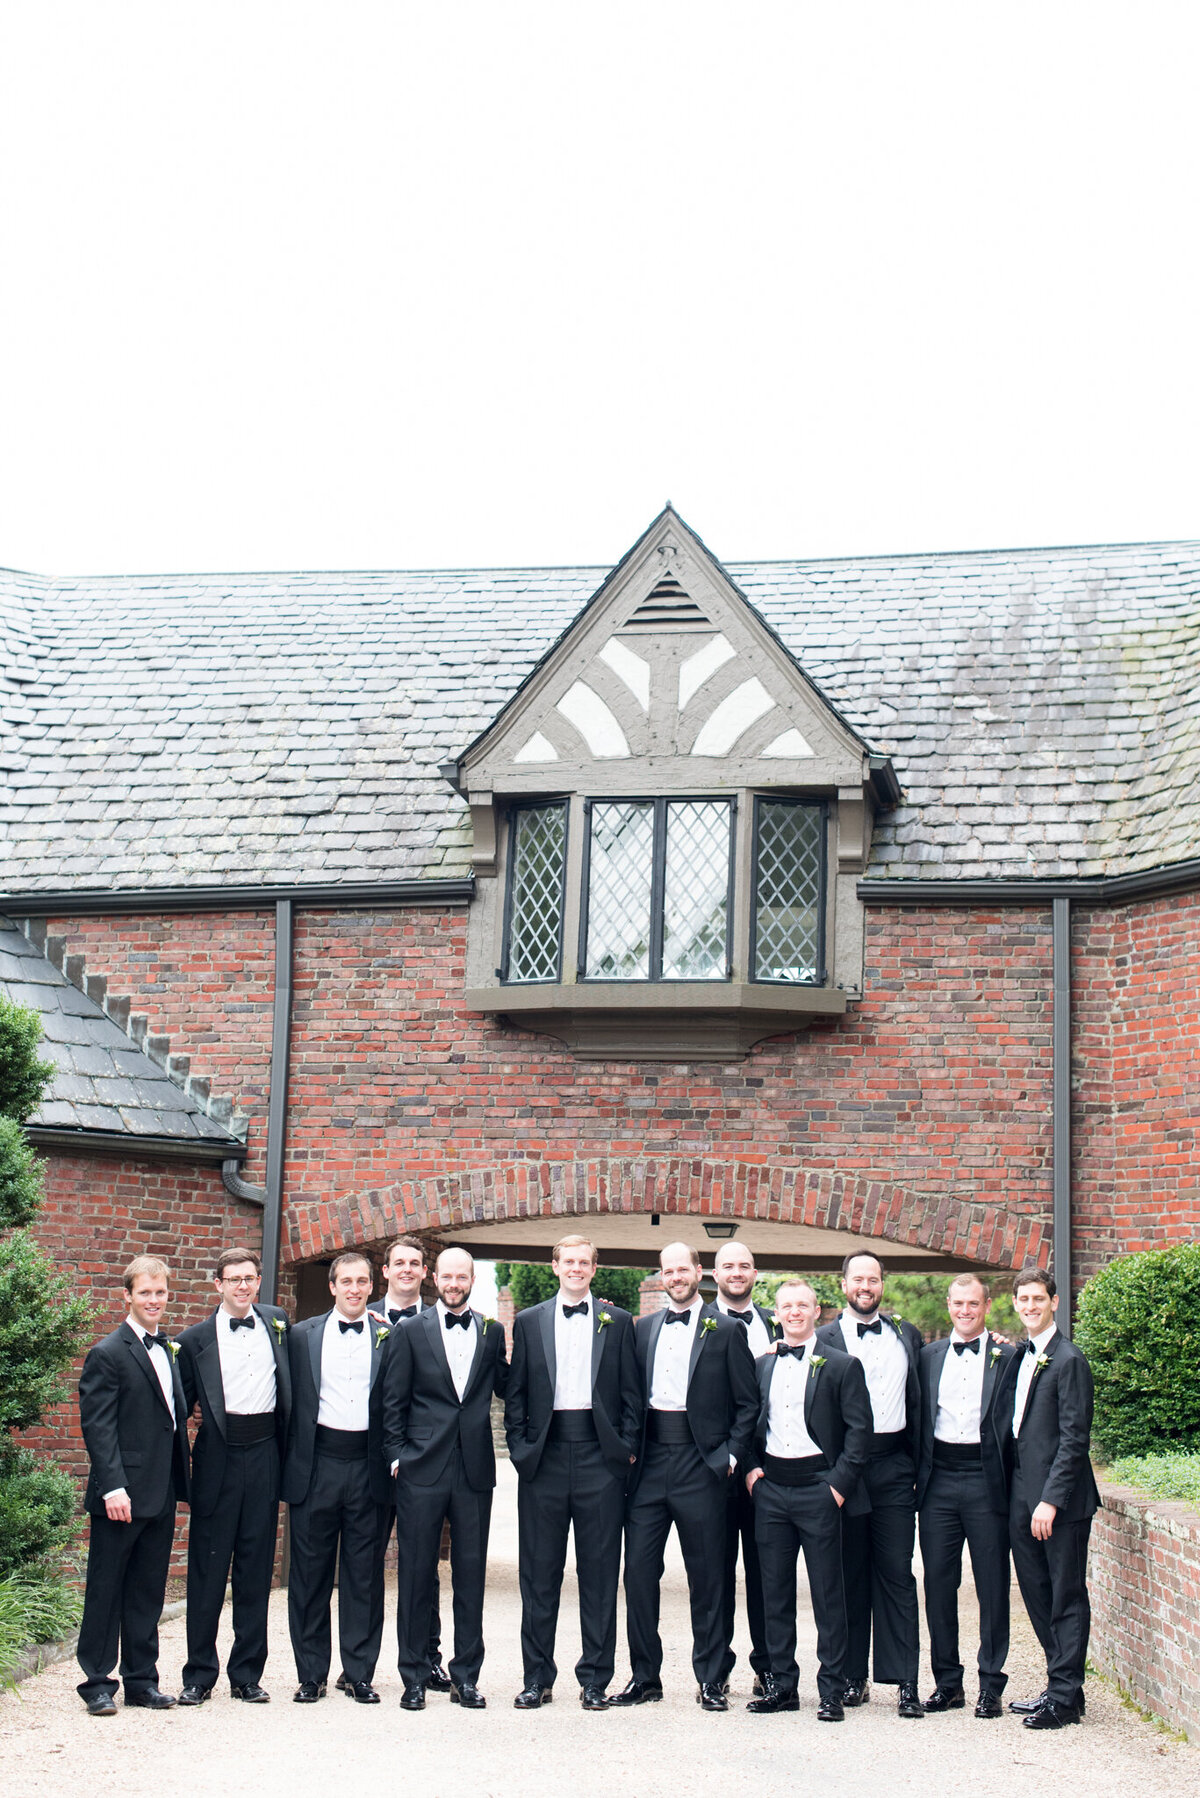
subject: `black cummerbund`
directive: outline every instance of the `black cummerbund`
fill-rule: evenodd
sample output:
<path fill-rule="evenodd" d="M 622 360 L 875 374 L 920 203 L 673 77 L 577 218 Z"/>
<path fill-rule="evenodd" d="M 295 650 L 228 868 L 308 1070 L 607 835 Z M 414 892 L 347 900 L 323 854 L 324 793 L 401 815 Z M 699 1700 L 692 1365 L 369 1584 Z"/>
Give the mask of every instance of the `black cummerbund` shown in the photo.
<path fill-rule="evenodd" d="M 935 1439 L 933 1446 L 933 1466 L 947 1469 L 954 1469 L 973 1466 L 981 1467 L 982 1463 L 981 1445 L 977 1443 L 950 1443 Z"/>
<path fill-rule="evenodd" d="M 368 1455 L 368 1431 L 345 1431 L 317 1424 L 315 1432 L 315 1445 L 317 1450 L 334 1458 L 345 1460 L 366 1460 Z"/>
<path fill-rule="evenodd" d="M 870 1451 L 871 1458 L 877 1458 L 906 1450 L 908 1445 L 906 1430 L 894 1432 L 875 1432 L 872 1437 Z"/>
<path fill-rule="evenodd" d="M 823 1454 L 805 1457 L 777 1457 L 766 1453 L 763 1463 L 765 1477 L 775 1484 L 786 1486 L 801 1486 L 814 1484 L 821 1473 L 828 1471 L 828 1462 Z"/>
<path fill-rule="evenodd" d="M 675 1412 L 650 1409 L 647 1414 L 646 1437 L 648 1441 L 663 1444 L 692 1444 L 693 1440 L 691 1429 L 686 1412 Z"/>
<path fill-rule="evenodd" d="M 553 1411 L 547 1439 L 553 1441 L 595 1441 L 597 1433 L 592 1409 L 566 1409 Z"/>
<path fill-rule="evenodd" d="M 228 1446 L 247 1446 L 273 1439 L 276 1433 L 276 1413 L 272 1411 L 252 1414 L 226 1413 L 226 1438 Z"/>

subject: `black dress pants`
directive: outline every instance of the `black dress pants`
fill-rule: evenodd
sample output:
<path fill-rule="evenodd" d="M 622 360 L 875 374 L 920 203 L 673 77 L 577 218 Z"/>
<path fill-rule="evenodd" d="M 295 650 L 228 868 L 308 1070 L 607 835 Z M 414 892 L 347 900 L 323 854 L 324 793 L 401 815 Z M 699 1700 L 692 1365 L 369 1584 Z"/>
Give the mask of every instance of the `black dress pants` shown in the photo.
<path fill-rule="evenodd" d="M 136 1695 L 158 1685 L 158 1631 L 174 1535 L 175 1496 L 157 1516 L 117 1524 L 104 1515 L 91 1515 L 84 1604 L 76 1655 L 85 1677 L 76 1689 L 85 1699 L 96 1692 L 116 1693 L 118 1682 L 113 1676 L 120 1652 L 120 1673 L 126 1696 Z"/>
<path fill-rule="evenodd" d="M 435 1575 L 433 1601 L 428 1648 L 428 1661 L 431 1668 L 441 1662 L 441 1639 L 437 1571 L 435 1567 Z M 385 1562 L 387 1550 L 397 1515 L 395 1499 L 388 1505 L 381 1507 L 381 1537 L 378 1551 L 381 1563 Z M 378 1628 L 381 1640 L 384 1620 L 384 1584 L 381 1580 L 378 1587 L 377 1616 L 373 1616 L 372 1627 Z M 403 1545 L 398 1537 L 398 1557 L 402 1564 L 404 1554 Z M 400 1619 L 397 1611 L 398 1654 Z"/>
<path fill-rule="evenodd" d="M 182 1684 L 207 1689 L 216 1684 L 219 1668 L 216 1639 L 227 1583 L 232 1572 L 232 1615 L 234 1638 L 226 1669 L 231 1686 L 255 1685 L 261 1681 L 268 1651 L 267 1620 L 278 1528 L 280 1463 L 277 1442 L 274 1438 L 252 1445 L 227 1447 L 225 1470 L 216 1507 L 207 1516 L 192 1512 L 189 1535 L 187 1582 L 187 1657 Z"/>
<path fill-rule="evenodd" d="M 547 1441 L 536 1474 L 521 1477 L 518 1490 L 519 1579 L 522 1602 L 521 1642 L 525 1683 L 552 1687 L 556 1676 L 554 1647 L 568 1536 L 574 1524 L 582 1645 L 575 1671 L 580 1686 L 608 1687 L 615 1667 L 617 1594 L 624 1506 L 624 1479 L 610 1470 L 596 1441 Z"/>
<path fill-rule="evenodd" d="M 841 1562 L 842 1512 L 827 1481 L 815 1479 L 804 1486 L 781 1485 L 763 1477 L 755 1483 L 752 1498 L 761 1573 L 770 1670 L 780 1687 L 792 1692 L 798 1687 L 797 1640 L 797 1560 L 803 1550 L 817 1635 L 818 1689 L 822 1698 L 840 1698 L 846 1676 L 847 1621 Z"/>
<path fill-rule="evenodd" d="M 842 1543 L 844 1583 L 849 1633 L 846 1680 L 866 1681 L 873 1637 L 873 1679 L 880 1684 L 916 1683 L 919 1676 L 919 1615 L 916 1583 L 912 1568 L 916 1531 L 914 1466 L 910 1455 L 904 1450 L 869 1459 L 860 1488 L 870 1500 L 871 1511 L 844 1519 Z"/>
<path fill-rule="evenodd" d="M 291 1506 L 291 1562 L 289 1578 L 289 1627 L 299 1682 L 327 1680 L 331 1658 L 330 1602 L 336 1573 L 338 1586 L 339 1640 L 342 1668 L 350 1681 L 371 1681 L 375 1670 L 382 1636 L 382 1606 L 377 1595 L 383 1579 L 379 1506 L 371 1496 L 367 1459 L 344 1460 L 317 1449 L 307 1499 Z"/>
<path fill-rule="evenodd" d="M 442 1478 L 435 1485 L 419 1485 L 401 1476 L 396 1483 L 396 1524 L 399 1549 L 397 1618 L 399 1671 L 406 1687 L 425 1683 L 430 1669 L 430 1643 L 438 1586 L 438 1561 L 443 1523 L 449 1519 L 454 1631 L 454 1649 L 447 1669 L 454 1684 L 477 1683 L 484 1656 L 483 1609 L 492 1490 L 474 1491 L 467 1483 L 461 1452 L 455 1448 Z"/>
<path fill-rule="evenodd" d="M 1084 1684 L 1091 1615 L 1086 1576 L 1091 1519 L 1071 1523 L 1056 1517 L 1050 1538 L 1041 1542 L 1032 1536 L 1030 1524 L 1038 1496 L 1026 1492 L 1019 1469 L 1015 1470 L 1009 1516 L 1012 1558 L 1025 1608 L 1047 1659 L 1047 1692 L 1054 1703 L 1074 1705 Z"/>
<path fill-rule="evenodd" d="M 648 1442 L 638 1483 L 626 1507 L 624 1584 L 632 1678 L 651 1685 L 660 1681 L 663 1653 L 659 1622 L 665 1544 L 673 1523 L 676 1527 L 688 1580 L 693 1645 L 692 1664 L 698 1685 L 720 1682 L 729 1640 L 724 1634 L 723 1549 L 728 1480 L 715 1475 L 693 1444 L 652 1442 Z"/>
<path fill-rule="evenodd" d="M 728 1682 L 736 1661 L 732 1645 L 736 1625 L 737 1565 L 740 1544 L 747 1619 L 751 1642 L 750 1664 L 754 1674 L 760 1675 L 771 1667 L 766 1642 L 761 1578 L 754 1522 L 753 1498 L 747 1493 L 742 1470 L 738 1469 L 728 1482 L 725 1522 L 723 1581 L 722 1639 L 725 1645 L 725 1654 L 718 1678 L 720 1683 Z"/>
<path fill-rule="evenodd" d="M 1008 1680 L 1004 1668 L 1009 1646 L 1010 1615 L 1009 1610 L 1010 1578 L 1008 1517 L 992 1509 L 981 1464 L 968 1464 L 954 1468 L 933 1467 L 919 1516 L 919 1534 L 924 1574 L 924 1591 L 933 1678 L 937 1686 L 951 1688 L 963 1685 L 964 1669 L 960 1654 L 958 1605 L 964 1543 L 968 1546 L 979 1609 L 979 1690 L 1000 1696 Z"/>

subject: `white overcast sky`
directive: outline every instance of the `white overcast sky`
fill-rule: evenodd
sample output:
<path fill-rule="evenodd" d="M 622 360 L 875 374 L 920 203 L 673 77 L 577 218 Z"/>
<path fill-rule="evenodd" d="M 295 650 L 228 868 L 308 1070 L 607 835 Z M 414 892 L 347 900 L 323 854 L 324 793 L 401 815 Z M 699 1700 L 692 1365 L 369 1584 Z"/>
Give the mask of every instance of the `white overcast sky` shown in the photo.
<path fill-rule="evenodd" d="M 1197 59 L 1200 11 L 1194 4 L 927 3 L 520 0 L 310 4 L 0 1 L 0 564 L 50 573 L 204 569 L 457 567 L 615 561 L 668 497 L 725 560 L 1200 536 Z"/>

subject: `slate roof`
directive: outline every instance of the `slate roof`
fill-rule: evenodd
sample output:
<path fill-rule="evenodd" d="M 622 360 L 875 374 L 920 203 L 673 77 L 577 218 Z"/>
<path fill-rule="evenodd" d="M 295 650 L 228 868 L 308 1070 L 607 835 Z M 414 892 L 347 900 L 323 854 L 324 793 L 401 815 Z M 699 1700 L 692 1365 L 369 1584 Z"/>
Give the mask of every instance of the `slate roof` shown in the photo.
<path fill-rule="evenodd" d="M 160 576 L 53 579 L 0 574 L 0 891 L 416 878 L 462 874 L 470 866 L 466 811 L 437 772 L 486 726 L 607 575 L 601 568 L 483 572 Z M 1188 859 L 1200 847 L 1200 710 L 1200 546 L 1197 542 L 725 566 L 819 687 L 879 754 L 891 756 L 905 797 L 875 828 L 872 876 L 1065 876 L 1125 873 Z"/>
<path fill-rule="evenodd" d="M 231 1154 L 243 1146 L 216 1122 L 89 997 L 75 987 L 9 919 L 0 916 L 0 988 L 8 998 L 40 1012 L 45 1033 L 41 1054 L 56 1063 L 57 1071 L 41 1107 L 29 1121 L 36 1125 L 118 1133 L 136 1137 L 165 1137 L 230 1144 Z"/>

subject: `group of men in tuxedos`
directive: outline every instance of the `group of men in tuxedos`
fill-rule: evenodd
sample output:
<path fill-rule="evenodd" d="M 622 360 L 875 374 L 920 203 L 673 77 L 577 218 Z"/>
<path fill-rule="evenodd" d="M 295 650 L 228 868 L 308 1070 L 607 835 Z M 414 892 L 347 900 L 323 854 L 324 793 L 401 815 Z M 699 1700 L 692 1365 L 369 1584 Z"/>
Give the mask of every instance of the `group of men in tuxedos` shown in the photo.
<path fill-rule="evenodd" d="M 430 1690 L 482 1710 L 483 1606 L 495 1463 L 490 1403 L 500 1396 L 518 1489 L 523 1684 L 515 1706 L 537 1710 L 554 1695 L 556 1626 L 569 1537 L 574 1530 L 582 1642 L 575 1673 L 584 1710 L 630 1707 L 663 1698 L 659 1600 L 667 1536 L 675 1526 L 687 1574 L 697 1702 L 708 1711 L 727 1711 L 740 1550 L 757 1715 L 798 1710 L 797 1565 L 803 1552 L 817 1635 L 817 1719 L 834 1723 L 869 1698 L 869 1655 L 876 1683 L 897 1686 L 899 1715 L 916 1718 L 966 1704 L 957 1615 L 963 1544 L 970 1548 L 980 1614 L 978 1717 L 1000 1716 L 1009 1641 L 1009 1552 L 1048 1666 L 1045 1691 L 1013 1708 L 1035 1729 L 1079 1721 L 1088 1633 L 1086 1547 L 1097 1496 L 1088 1456 L 1092 1382 L 1085 1358 L 1055 1329 L 1055 1281 L 1040 1269 L 1023 1269 L 1013 1286 L 1028 1342 L 1016 1349 L 988 1331 L 989 1294 L 974 1274 L 949 1285 L 950 1337 L 925 1346 L 912 1326 L 882 1312 L 883 1266 L 873 1253 L 852 1254 L 843 1265 L 844 1313 L 820 1328 L 818 1296 L 803 1279 L 783 1282 L 772 1313 L 753 1303 L 754 1259 L 736 1240 L 717 1251 L 715 1302 L 701 1301 L 699 1252 L 671 1243 L 659 1258 L 667 1305 L 639 1321 L 593 1293 L 597 1251 L 585 1236 L 566 1236 L 553 1249 L 559 1292 L 517 1315 L 510 1367 L 501 1326 L 471 1309 L 473 1259 L 455 1248 L 437 1257 L 437 1303 L 424 1305 L 425 1249 L 409 1236 L 389 1246 L 384 1299 L 372 1305 L 373 1270 L 365 1255 L 346 1250 L 329 1267 L 331 1310 L 291 1327 L 279 1308 L 258 1303 L 261 1267 L 251 1250 L 229 1248 L 216 1263 L 217 1310 L 174 1342 L 159 1330 L 169 1298 L 166 1264 L 139 1256 L 124 1273 L 130 1315 L 87 1356 L 79 1386 L 91 1530 L 78 1688 L 92 1715 L 114 1714 L 118 1651 L 126 1704 L 157 1709 L 205 1703 L 218 1681 L 217 1625 L 229 1583 L 234 1637 L 225 1670 L 234 1699 L 261 1704 L 280 1498 L 290 1505 L 289 1626 L 301 1704 L 323 1699 L 332 1665 L 331 1593 L 338 1580 L 339 1688 L 360 1704 L 380 1702 L 373 1683 L 383 1637 L 383 1563 L 393 1520 L 398 1543 L 397 1650 L 405 1710 L 422 1711 Z M 178 1700 L 159 1689 L 157 1633 L 179 1499 L 190 1499 L 186 1667 Z M 911 1560 L 919 1520 L 934 1691 L 918 1698 L 918 1604 Z M 454 1653 L 441 1666 L 437 1558 L 449 1524 Z M 630 1680 L 612 1695 L 622 1543 Z M 201 1421 L 191 1458 L 186 1424 L 198 1407 Z"/>

